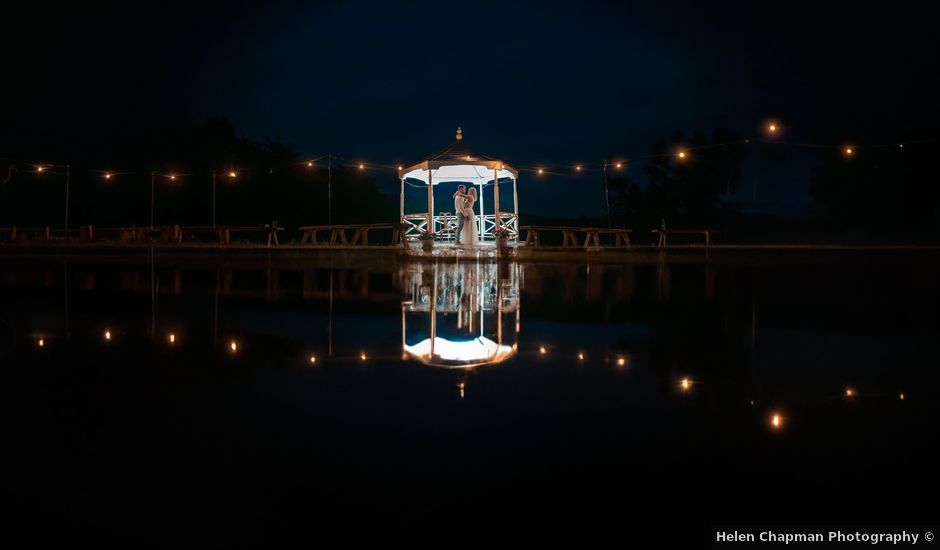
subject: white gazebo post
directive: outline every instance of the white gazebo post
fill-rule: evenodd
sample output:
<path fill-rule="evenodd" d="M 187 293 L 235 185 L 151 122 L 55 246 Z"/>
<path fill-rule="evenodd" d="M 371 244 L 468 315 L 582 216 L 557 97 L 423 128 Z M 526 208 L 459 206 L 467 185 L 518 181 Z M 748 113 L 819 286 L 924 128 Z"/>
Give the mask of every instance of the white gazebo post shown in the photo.
<path fill-rule="evenodd" d="M 501 228 L 500 214 L 499 201 L 499 183 L 498 168 L 494 166 L 494 212 L 495 216 L 494 235 L 495 238 L 495 232 Z"/>
<path fill-rule="evenodd" d="M 485 240 L 485 208 L 483 196 L 483 178 L 479 176 L 478 180 L 479 194 L 480 210 L 479 235 L 481 241 Z"/>
<path fill-rule="evenodd" d="M 515 222 L 515 233 L 514 242 L 518 245 L 518 240 L 520 229 L 520 225 L 518 209 L 518 201 L 517 184 L 518 176 L 513 178 L 513 202 Z"/>
<path fill-rule="evenodd" d="M 404 223 L 404 178 L 399 170 L 400 186 L 400 223 Z"/>
<path fill-rule="evenodd" d="M 427 208 L 427 221 L 426 232 L 433 233 L 433 207 L 434 209 L 433 200 L 433 171 L 429 165 L 428 170 L 428 185 Z"/>

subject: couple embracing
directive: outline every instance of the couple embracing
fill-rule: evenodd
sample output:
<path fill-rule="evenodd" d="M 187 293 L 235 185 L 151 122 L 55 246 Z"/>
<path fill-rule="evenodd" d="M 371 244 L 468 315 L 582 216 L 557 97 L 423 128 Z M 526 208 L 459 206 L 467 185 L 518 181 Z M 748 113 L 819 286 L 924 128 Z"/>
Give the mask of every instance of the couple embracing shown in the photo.
<path fill-rule="evenodd" d="M 464 185 L 459 185 L 454 196 L 454 204 L 457 221 L 456 230 L 456 240 L 457 244 L 473 246 L 479 244 L 477 227 L 474 214 L 474 205 L 477 199 L 477 192 L 475 188 L 471 188 L 468 193 Z"/>

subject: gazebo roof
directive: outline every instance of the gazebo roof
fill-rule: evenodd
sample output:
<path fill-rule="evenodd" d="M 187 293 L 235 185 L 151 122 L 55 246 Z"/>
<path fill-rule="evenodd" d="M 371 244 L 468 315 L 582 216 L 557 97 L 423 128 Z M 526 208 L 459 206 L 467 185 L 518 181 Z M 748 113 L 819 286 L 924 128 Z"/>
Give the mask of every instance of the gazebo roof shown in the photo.
<path fill-rule="evenodd" d="M 478 152 L 463 141 L 462 130 L 458 128 L 455 140 L 451 144 L 428 155 L 424 160 L 404 168 L 401 172 L 400 178 L 420 180 L 426 184 L 430 178 L 434 185 L 441 183 L 454 182 L 486 183 L 493 181 L 493 173 L 495 169 L 498 178 L 518 178 L 518 172 L 502 161 Z"/>

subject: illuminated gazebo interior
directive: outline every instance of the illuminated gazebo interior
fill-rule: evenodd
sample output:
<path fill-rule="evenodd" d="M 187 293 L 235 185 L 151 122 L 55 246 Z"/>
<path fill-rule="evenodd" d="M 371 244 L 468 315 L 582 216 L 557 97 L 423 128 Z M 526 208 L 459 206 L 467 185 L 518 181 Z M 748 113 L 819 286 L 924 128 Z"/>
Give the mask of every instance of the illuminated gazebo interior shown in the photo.
<path fill-rule="evenodd" d="M 518 171 L 502 161 L 480 153 L 471 148 L 463 139 L 462 129 L 458 128 L 454 141 L 447 146 L 429 155 L 419 162 L 403 167 L 399 174 L 401 186 L 400 203 L 400 222 L 406 226 L 406 237 L 413 238 L 428 230 L 439 235 L 446 235 L 453 230 L 456 221 L 452 203 L 447 205 L 435 214 L 433 186 L 444 184 L 463 184 L 477 188 L 479 197 L 478 232 L 481 241 L 492 240 L 497 227 L 507 230 L 514 241 L 518 241 Z M 425 188 L 427 193 L 426 208 L 424 212 L 407 213 L 405 207 L 405 185 Z M 505 212 L 500 209 L 500 185 L 510 184 L 512 191 L 512 211 Z M 483 189 L 493 185 L 493 205 L 484 204 Z"/>

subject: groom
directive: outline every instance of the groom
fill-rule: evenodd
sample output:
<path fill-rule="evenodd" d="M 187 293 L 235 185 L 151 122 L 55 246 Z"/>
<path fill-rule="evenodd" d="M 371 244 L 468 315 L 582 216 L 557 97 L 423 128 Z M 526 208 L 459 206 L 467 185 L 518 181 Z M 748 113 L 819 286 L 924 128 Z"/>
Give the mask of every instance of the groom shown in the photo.
<path fill-rule="evenodd" d="M 461 237 L 464 225 L 466 201 L 464 197 L 466 193 L 466 189 L 465 185 L 459 185 L 454 195 L 454 203 L 456 219 L 455 243 L 461 243 Z"/>

